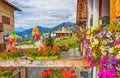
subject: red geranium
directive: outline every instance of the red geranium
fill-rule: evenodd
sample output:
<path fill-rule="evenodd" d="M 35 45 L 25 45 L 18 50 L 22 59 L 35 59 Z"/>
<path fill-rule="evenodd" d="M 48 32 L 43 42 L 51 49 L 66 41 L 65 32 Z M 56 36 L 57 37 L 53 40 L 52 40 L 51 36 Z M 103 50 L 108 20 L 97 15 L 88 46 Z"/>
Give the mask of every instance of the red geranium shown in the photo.
<path fill-rule="evenodd" d="M 54 45 L 53 48 L 53 49 L 58 51 L 59 50 L 60 50 L 58 46 Z"/>
<path fill-rule="evenodd" d="M 68 74 L 68 71 L 67 70 L 63 70 L 62 73 L 63 75 Z"/>
<path fill-rule="evenodd" d="M 47 71 L 44 71 L 40 74 L 44 77 L 48 76 L 48 75 Z"/>
<path fill-rule="evenodd" d="M 24 52 L 27 53 L 29 51 L 25 49 Z"/>
<path fill-rule="evenodd" d="M 7 71 L 10 71 L 10 68 L 6 68 Z"/>
<path fill-rule="evenodd" d="M 47 52 L 43 51 L 42 54 L 42 56 L 46 56 L 47 54 Z"/>
<path fill-rule="evenodd" d="M 48 49 L 51 49 L 53 47 L 49 46 L 48 45 Z"/>
<path fill-rule="evenodd" d="M 13 67 L 13 71 L 16 71 L 18 69 L 15 67 Z"/>
<path fill-rule="evenodd" d="M 47 70 L 48 75 L 49 75 L 55 70 L 52 69 L 48 69 L 50 70 Z"/>
<path fill-rule="evenodd" d="M 75 73 L 75 71 L 76 70 L 72 69 L 71 68 L 70 73 Z"/>
<path fill-rule="evenodd" d="M 36 48 L 36 51 L 40 50 L 38 49 L 40 48 Z"/>
<path fill-rule="evenodd" d="M 11 49 L 14 51 L 17 51 L 18 49 L 18 48 L 13 46 Z"/>
<path fill-rule="evenodd" d="M 5 55 L 8 51 L 7 50 L 3 50 L 3 51 Z"/>

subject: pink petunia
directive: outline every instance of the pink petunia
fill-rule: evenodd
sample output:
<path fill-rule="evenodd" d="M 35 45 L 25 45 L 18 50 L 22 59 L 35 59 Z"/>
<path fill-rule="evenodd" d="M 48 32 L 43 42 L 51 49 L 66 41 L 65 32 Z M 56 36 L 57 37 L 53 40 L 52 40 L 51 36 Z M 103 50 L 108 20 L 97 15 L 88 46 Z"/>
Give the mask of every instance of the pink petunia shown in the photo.
<path fill-rule="evenodd" d="M 120 40 L 117 40 L 114 44 L 115 46 L 120 44 Z"/>
<path fill-rule="evenodd" d="M 90 40 L 88 39 L 87 38 L 85 42 L 87 43 L 85 44 L 90 44 Z"/>

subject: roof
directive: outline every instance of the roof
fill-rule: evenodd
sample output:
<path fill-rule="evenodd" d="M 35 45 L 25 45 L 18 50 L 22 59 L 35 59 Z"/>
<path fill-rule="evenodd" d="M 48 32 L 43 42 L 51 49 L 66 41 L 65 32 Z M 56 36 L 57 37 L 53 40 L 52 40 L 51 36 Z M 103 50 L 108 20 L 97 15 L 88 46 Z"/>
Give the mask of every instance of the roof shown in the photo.
<path fill-rule="evenodd" d="M 21 9 L 20 9 L 6 0 L 1 0 L 3 3 L 15 9 L 16 10 L 21 11 Z"/>
<path fill-rule="evenodd" d="M 72 33 L 72 31 L 68 30 L 63 26 L 62 28 L 57 30 L 55 33 Z"/>
<path fill-rule="evenodd" d="M 73 32 L 67 31 L 57 31 L 54 33 L 71 33 Z"/>

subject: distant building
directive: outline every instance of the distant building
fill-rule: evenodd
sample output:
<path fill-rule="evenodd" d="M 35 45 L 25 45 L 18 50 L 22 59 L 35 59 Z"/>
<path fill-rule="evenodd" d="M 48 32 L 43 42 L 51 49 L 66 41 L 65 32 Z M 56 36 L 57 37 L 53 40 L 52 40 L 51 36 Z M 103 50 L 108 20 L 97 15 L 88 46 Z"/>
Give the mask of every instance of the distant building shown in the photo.
<path fill-rule="evenodd" d="M 66 29 L 63 25 L 62 29 L 58 29 L 55 33 L 56 34 L 56 38 L 59 38 L 70 37 L 72 36 L 72 31 L 69 30 L 71 29 Z"/>
<path fill-rule="evenodd" d="M 0 51 L 1 51 L 6 48 L 6 45 L 4 40 L 4 36 L 6 36 L 8 32 L 14 31 L 14 11 L 16 10 L 21 11 L 21 10 L 6 0 L 0 0 Z"/>

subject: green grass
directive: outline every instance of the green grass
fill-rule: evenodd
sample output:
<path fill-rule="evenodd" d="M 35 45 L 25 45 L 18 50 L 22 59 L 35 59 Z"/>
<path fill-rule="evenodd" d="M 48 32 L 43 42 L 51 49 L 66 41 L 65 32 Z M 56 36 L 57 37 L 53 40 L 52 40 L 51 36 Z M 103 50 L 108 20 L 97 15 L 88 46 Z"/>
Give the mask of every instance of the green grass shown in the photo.
<path fill-rule="evenodd" d="M 31 40 L 32 41 L 26 41 L 20 42 L 16 45 L 34 45 L 35 41 Z"/>
<path fill-rule="evenodd" d="M 57 40 L 55 43 L 55 45 L 62 46 L 63 45 L 67 45 L 69 49 L 70 48 L 74 48 L 78 47 L 77 41 L 78 39 L 75 34 L 71 37 L 69 38 L 64 38 L 60 40 Z M 70 45 L 72 46 L 69 46 Z"/>

